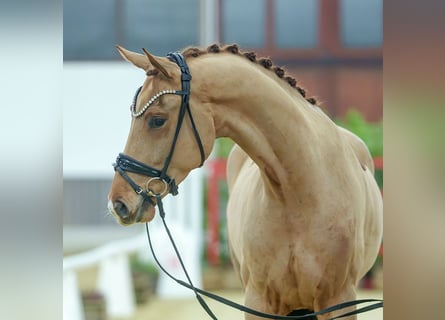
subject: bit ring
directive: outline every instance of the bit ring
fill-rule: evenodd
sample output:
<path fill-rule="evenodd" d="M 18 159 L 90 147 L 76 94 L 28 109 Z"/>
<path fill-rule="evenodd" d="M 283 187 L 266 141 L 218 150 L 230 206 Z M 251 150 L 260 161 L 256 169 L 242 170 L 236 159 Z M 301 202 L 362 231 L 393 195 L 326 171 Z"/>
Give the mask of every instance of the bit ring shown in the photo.
<path fill-rule="evenodd" d="M 162 196 L 167 193 L 168 189 L 168 185 L 166 181 L 163 179 L 159 177 L 152 177 L 154 178 L 150 178 L 145 184 L 145 192 L 150 196 L 154 197 L 158 195 L 149 188 L 150 184 L 154 181 L 158 180 L 164 183 L 164 189 L 158 194 Z"/>

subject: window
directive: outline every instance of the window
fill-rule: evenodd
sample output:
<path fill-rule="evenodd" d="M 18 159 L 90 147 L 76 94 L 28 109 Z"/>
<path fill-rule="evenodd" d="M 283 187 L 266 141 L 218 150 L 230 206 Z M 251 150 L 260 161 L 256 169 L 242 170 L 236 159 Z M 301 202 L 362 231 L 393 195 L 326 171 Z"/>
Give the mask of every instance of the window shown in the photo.
<path fill-rule="evenodd" d="M 274 2 L 275 32 L 275 45 L 279 48 L 312 48 L 318 46 L 318 2 L 313 0 L 301 0 L 297 1 L 291 0 L 277 0 Z"/>
<path fill-rule="evenodd" d="M 147 6 L 147 0 L 128 0 L 126 3 L 124 23 L 124 34 L 123 45 L 134 50 L 139 50 L 143 45 L 154 54 L 165 56 L 168 52 L 178 50 L 190 45 L 199 46 L 199 0 L 190 0 L 186 1 L 176 0 L 150 0 Z"/>
<path fill-rule="evenodd" d="M 252 48 L 259 54 L 273 56 L 280 59 L 287 60 L 296 58 L 328 61 L 334 59 L 375 59 L 381 56 L 382 46 L 382 14 L 383 0 L 377 0 L 235 0 L 218 0 L 219 8 L 219 29 L 220 43 L 238 43 L 243 49 Z"/>
<path fill-rule="evenodd" d="M 135 51 L 145 47 L 155 54 L 164 55 L 171 51 L 179 50 L 188 45 L 199 45 L 200 0 L 103 0 L 64 0 L 64 60 L 79 60 L 118 59 L 119 57 L 115 48 L 116 43 Z"/>
<path fill-rule="evenodd" d="M 64 18 L 63 35 L 64 41 L 63 45 L 64 57 L 65 60 L 79 59 L 109 59 L 113 58 L 115 49 L 114 46 L 117 40 L 114 26 L 115 14 L 114 1 L 104 0 L 87 1 L 65 0 L 63 7 Z"/>
<path fill-rule="evenodd" d="M 264 46 L 265 42 L 265 31 L 266 11 L 265 0 L 224 0 L 221 7 L 222 13 L 222 43 L 236 43 L 243 47 L 256 48 Z"/>
<path fill-rule="evenodd" d="M 382 12 L 383 0 L 340 0 L 340 10 L 341 32 L 342 44 L 347 47 L 380 47 L 382 44 L 382 31 L 383 27 Z"/>
<path fill-rule="evenodd" d="M 97 179 L 65 178 L 63 182 L 63 214 L 64 224 L 71 225 L 84 225 L 88 224 L 101 225 L 116 225 L 115 219 L 110 215 L 106 215 L 107 210 L 106 205 L 106 200 L 112 181 L 107 179 Z"/>

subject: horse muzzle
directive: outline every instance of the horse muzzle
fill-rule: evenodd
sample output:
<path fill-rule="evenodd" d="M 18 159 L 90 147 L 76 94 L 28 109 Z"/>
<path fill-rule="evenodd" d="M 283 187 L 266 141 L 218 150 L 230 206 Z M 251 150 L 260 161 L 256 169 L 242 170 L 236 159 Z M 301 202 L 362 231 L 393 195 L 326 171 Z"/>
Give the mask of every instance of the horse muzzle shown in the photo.
<path fill-rule="evenodd" d="M 120 224 L 126 226 L 131 225 L 137 223 L 143 223 L 151 221 L 154 217 L 155 213 L 155 208 L 153 204 L 149 202 L 144 199 L 136 206 L 132 206 L 121 199 L 114 200 L 114 201 L 110 199 L 108 202 L 108 209 L 111 214 L 115 217 Z"/>

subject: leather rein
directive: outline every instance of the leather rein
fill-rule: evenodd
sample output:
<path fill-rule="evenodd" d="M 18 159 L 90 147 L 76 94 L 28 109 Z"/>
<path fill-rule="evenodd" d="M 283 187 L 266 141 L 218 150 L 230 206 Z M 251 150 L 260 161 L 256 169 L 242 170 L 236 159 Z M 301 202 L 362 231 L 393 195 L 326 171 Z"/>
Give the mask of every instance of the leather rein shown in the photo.
<path fill-rule="evenodd" d="M 165 94 L 172 94 L 181 95 L 182 99 L 175 133 L 169 153 L 164 163 L 162 170 L 151 167 L 127 155 L 120 153 L 113 165 L 115 171 L 119 172 L 122 177 L 127 181 L 136 193 L 142 196 L 144 200 L 149 201 L 153 206 L 156 204 L 165 229 L 182 268 L 187 279 L 187 282 L 178 279 L 171 275 L 160 263 L 154 251 L 147 222 L 146 227 L 147 236 L 151 252 L 157 264 L 164 273 L 179 284 L 193 291 L 199 303 L 207 313 L 214 320 L 218 319 L 204 300 L 201 295 L 205 296 L 231 307 L 250 314 L 269 319 L 279 319 L 283 320 L 298 319 L 303 319 L 320 315 L 365 303 L 375 302 L 372 304 L 343 314 L 327 320 L 332 320 L 341 318 L 383 307 L 383 300 L 377 299 L 366 299 L 344 302 L 334 306 L 326 308 L 320 311 L 298 316 L 283 316 L 264 313 L 239 304 L 207 291 L 197 288 L 193 285 L 174 240 L 168 227 L 165 220 L 165 213 L 162 202 L 162 196 L 168 192 L 175 196 L 178 194 L 178 188 L 174 179 L 167 175 L 167 171 L 172 158 L 181 127 L 186 113 L 188 113 L 192 126 L 194 135 L 200 151 L 201 157 L 201 167 L 205 160 L 205 156 L 203 146 L 191 112 L 189 103 L 190 95 L 190 80 L 192 78 L 187 65 L 185 59 L 181 53 L 176 52 L 166 55 L 169 59 L 177 64 L 181 70 L 181 77 L 182 87 L 181 91 L 169 90 L 162 91 L 153 97 L 140 112 L 136 112 L 135 108 L 136 104 L 136 99 L 142 87 L 138 88 L 131 107 L 133 116 L 138 117 L 142 115 L 157 98 Z M 129 177 L 126 172 L 134 173 L 150 177 L 145 186 L 145 189 L 140 186 Z M 153 180 L 158 180 L 164 183 L 165 187 L 161 193 L 156 193 L 149 188 L 150 184 Z"/>

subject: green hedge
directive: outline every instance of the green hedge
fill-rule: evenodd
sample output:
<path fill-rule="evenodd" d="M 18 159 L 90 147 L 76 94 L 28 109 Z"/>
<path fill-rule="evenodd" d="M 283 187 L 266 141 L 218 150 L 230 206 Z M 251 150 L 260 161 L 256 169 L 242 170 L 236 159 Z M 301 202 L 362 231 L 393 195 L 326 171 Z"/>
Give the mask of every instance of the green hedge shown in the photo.
<path fill-rule="evenodd" d="M 344 117 L 340 118 L 335 121 L 338 125 L 343 127 L 349 130 L 354 133 L 362 139 L 368 147 L 373 158 L 384 156 L 383 155 L 383 124 L 381 120 L 375 123 L 371 122 L 367 122 L 363 115 L 356 110 L 350 109 Z M 375 169 L 375 178 L 381 190 L 383 189 L 383 170 L 379 169 Z"/>
<path fill-rule="evenodd" d="M 335 121 L 338 125 L 343 127 L 354 133 L 361 138 L 365 142 L 369 149 L 373 157 L 383 157 L 383 125 L 381 121 L 375 123 L 367 122 L 362 114 L 356 110 L 350 109 L 344 117 L 340 118 Z"/>

